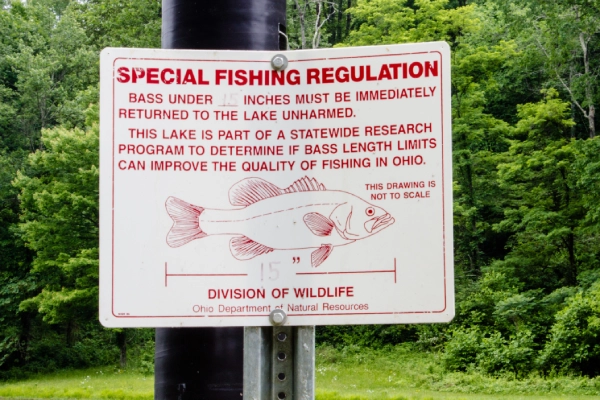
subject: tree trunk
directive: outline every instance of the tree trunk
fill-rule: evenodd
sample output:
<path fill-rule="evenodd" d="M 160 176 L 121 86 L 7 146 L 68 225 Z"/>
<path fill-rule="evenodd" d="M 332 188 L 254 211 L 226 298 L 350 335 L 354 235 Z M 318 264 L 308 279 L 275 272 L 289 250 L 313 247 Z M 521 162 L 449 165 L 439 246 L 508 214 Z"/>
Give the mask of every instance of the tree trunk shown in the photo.
<path fill-rule="evenodd" d="M 594 105 L 590 105 L 589 107 L 588 116 L 588 120 L 590 132 L 590 138 L 594 138 L 596 136 L 595 129 L 595 109 Z"/>
<path fill-rule="evenodd" d="M 322 0 L 318 0 L 315 6 L 316 11 L 315 30 L 312 40 L 312 48 L 315 49 L 319 47 L 320 41 L 320 29 L 322 25 L 321 22 L 322 15 L 323 9 L 323 5 Z"/>
<path fill-rule="evenodd" d="M 306 23 L 305 19 L 306 7 L 306 0 L 304 0 L 304 5 L 305 6 L 301 7 L 298 0 L 295 0 L 295 3 L 298 14 L 298 19 L 300 24 L 301 42 L 301 49 L 305 49 L 306 47 Z"/>
<path fill-rule="evenodd" d="M 567 283 L 572 286 L 577 286 L 577 274 L 578 274 L 576 261 L 575 254 L 574 233 L 571 231 L 568 236 L 567 241 L 568 245 L 569 265 L 569 269 L 567 279 Z"/>
<path fill-rule="evenodd" d="M 334 31 L 333 44 L 337 44 L 343 40 L 342 35 L 342 21 L 343 7 L 342 0 L 338 0 L 337 21 L 336 28 Z"/>
<path fill-rule="evenodd" d="M 593 102 L 594 98 L 592 90 L 592 82 L 587 81 L 585 85 L 585 91 L 586 101 L 588 104 L 588 111 L 586 116 L 588 120 L 590 138 L 594 138 L 596 136 L 595 121 L 595 107 Z M 590 69 L 588 51 L 588 40 L 583 32 L 580 32 L 579 38 L 583 53 L 583 58 L 585 74 L 586 77 L 589 81 L 590 75 Z"/>
<path fill-rule="evenodd" d="M 31 321 L 32 315 L 28 312 L 23 312 L 21 315 L 21 331 L 20 331 L 18 347 L 19 353 L 19 364 L 24 367 L 29 357 L 29 345 L 31 337 Z"/>
<path fill-rule="evenodd" d="M 68 321 L 66 327 L 66 343 L 69 348 L 73 345 L 75 337 L 75 323 L 71 321 Z"/>
<path fill-rule="evenodd" d="M 577 277 L 578 271 L 575 252 L 575 238 L 574 229 L 571 225 L 569 234 L 567 236 L 566 240 L 563 240 L 566 246 L 568 257 L 569 268 L 565 275 L 567 284 L 573 286 L 577 286 Z M 568 183 L 567 174 L 564 168 L 561 168 L 560 172 L 565 188 L 565 203 L 563 208 L 566 209 L 570 208 L 571 189 Z M 554 204 L 559 204 L 557 199 Z M 560 205 L 557 209 L 561 209 Z"/>
<path fill-rule="evenodd" d="M 116 333 L 116 338 L 117 342 L 120 352 L 120 367 L 124 369 L 127 365 L 127 338 L 126 331 L 127 330 L 123 329 Z"/>
<path fill-rule="evenodd" d="M 345 35 L 346 37 L 349 35 L 350 29 L 351 19 L 351 15 L 349 14 L 347 14 L 346 19 L 346 30 Z M 347 5 L 347 9 L 351 8 L 352 4 L 352 0 L 348 0 Z"/>

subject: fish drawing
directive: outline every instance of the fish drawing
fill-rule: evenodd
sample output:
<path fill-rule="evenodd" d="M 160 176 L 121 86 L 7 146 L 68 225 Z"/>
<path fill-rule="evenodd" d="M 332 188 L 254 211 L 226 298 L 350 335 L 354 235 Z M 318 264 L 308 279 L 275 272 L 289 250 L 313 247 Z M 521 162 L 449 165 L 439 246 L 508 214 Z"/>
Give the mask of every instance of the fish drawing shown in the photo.
<path fill-rule="evenodd" d="M 284 189 L 262 179 L 253 177 L 238 181 L 229 191 L 229 201 L 236 209 L 208 209 L 188 203 L 175 197 L 168 197 L 165 206 L 174 223 L 166 238 L 168 245 L 175 248 L 194 240 L 213 235 L 232 235 L 229 246 L 232 254 L 237 260 L 247 260 L 277 250 L 316 249 L 311 254 L 311 265 L 316 268 L 327 259 L 335 247 L 347 245 L 376 234 L 394 223 L 394 218 L 386 211 L 348 192 L 328 189 L 313 178 L 303 177 Z"/>

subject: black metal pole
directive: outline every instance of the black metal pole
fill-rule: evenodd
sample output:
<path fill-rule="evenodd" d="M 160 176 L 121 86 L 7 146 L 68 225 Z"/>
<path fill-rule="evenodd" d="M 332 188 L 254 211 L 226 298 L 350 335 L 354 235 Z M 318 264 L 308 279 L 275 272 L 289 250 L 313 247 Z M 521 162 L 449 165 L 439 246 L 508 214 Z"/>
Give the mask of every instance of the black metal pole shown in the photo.
<path fill-rule="evenodd" d="M 162 18 L 162 48 L 177 49 L 261 50 L 284 50 L 279 31 L 285 32 L 286 14 L 286 0 L 279 0 L 163 0 Z"/>
<path fill-rule="evenodd" d="M 241 399 L 243 380 L 243 328 L 156 328 L 155 375 L 155 400 L 199 399 L 218 400 Z M 286 0 L 162 0 L 162 49 L 268 50 L 284 50 L 286 46 L 285 32 L 286 14 Z"/>

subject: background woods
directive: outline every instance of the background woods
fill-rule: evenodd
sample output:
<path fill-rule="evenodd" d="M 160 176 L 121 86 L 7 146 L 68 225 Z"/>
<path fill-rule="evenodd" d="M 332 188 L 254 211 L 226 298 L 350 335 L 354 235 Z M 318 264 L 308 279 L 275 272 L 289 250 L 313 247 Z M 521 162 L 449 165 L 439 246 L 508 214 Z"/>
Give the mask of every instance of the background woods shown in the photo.
<path fill-rule="evenodd" d="M 444 40 L 452 47 L 455 258 L 457 281 L 457 316 L 449 325 L 318 327 L 318 343 L 341 347 L 355 345 L 377 347 L 410 341 L 417 350 L 441 352 L 447 370 L 478 370 L 487 374 L 512 374 L 520 378 L 530 374 L 574 373 L 595 376 L 600 374 L 600 143 L 596 130 L 596 105 L 600 99 L 597 80 L 600 63 L 600 0 L 539 1 L 357 0 L 288 0 L 287 42 L 290 50 L 334 46 L 356 46 Z M 156 0 L 87 0 L 0 1 L 0 374 L 6 377 L 61 367 L 119 364 L 150 371 L 152 367 L 153 330 L 106 330 L 97 323 L 98 233 L 98 67 L 99 51 L 106 46 L 160 47 L 160 2 Z"/>

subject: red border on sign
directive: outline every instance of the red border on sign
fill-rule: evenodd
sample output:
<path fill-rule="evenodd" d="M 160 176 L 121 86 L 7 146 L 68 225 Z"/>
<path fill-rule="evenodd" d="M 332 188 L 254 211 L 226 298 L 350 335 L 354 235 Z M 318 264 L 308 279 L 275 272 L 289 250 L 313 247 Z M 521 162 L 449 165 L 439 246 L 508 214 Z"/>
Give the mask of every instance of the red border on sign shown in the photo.
<path fill-rule="evenodd" d="M 447 276 L 446 253 L 446 237 L 445 232 L 446 228 L 445 189 L 445 147 L 444 114 L 443 55 L 440 51 L 432 50 L 433 51 L 371 55 L 346 57 L 335 57 L 293 60 L 289 63 L 298 62 L 319 61 L 332 60 L 404 56 L 435 53 L 439 54 L 442 71 L 440 75 L 440 94 L 442 154 L 442 232 L 443 266 L 444 306 L 441 310 L 427 311 L 362 312 L 338 313 L 321 313 L 317 314 L 299 313 L 288 313 L 287 316 L 298 316 L 323 317 L 357 315 L 368 315 L 439 314 L 445 312 L 447 307 Z M 115 234 L 115 202 L 114 198 L 115 188 L 115 72 L 115 65 L 117 61 L 122 59 L 133 60 L 179 61 L 194 62 L 229 62 L 252 63 L 270 63 L 270 61 L 252 60 L 217 60 L 146 58 L 118 57 L 113 60 L 112 83 L 112 173 L 111 182 L 112 188 L 111 199 L 112 205 L 111 216 L 112 220 L 111 245 L 112 258 L 111 281 L 111 313 L 115 318 L 124 319 L 157 318 L 222 318 L 245 317 L 268 317 L 269 314 L 225 315 L 115 315 Z M 394 279 L 396 282 L 396 262 L 394 258 Z M 341 274 L 341 272 L 315 273 L 318 274 Z M 165 285 L 168 276 L 165 271 Z M 350 272 L 349 273 L 363 273 L 364 271 Z M 390 271 L 375 271 L 379 272 L 392 272 Z"/>

